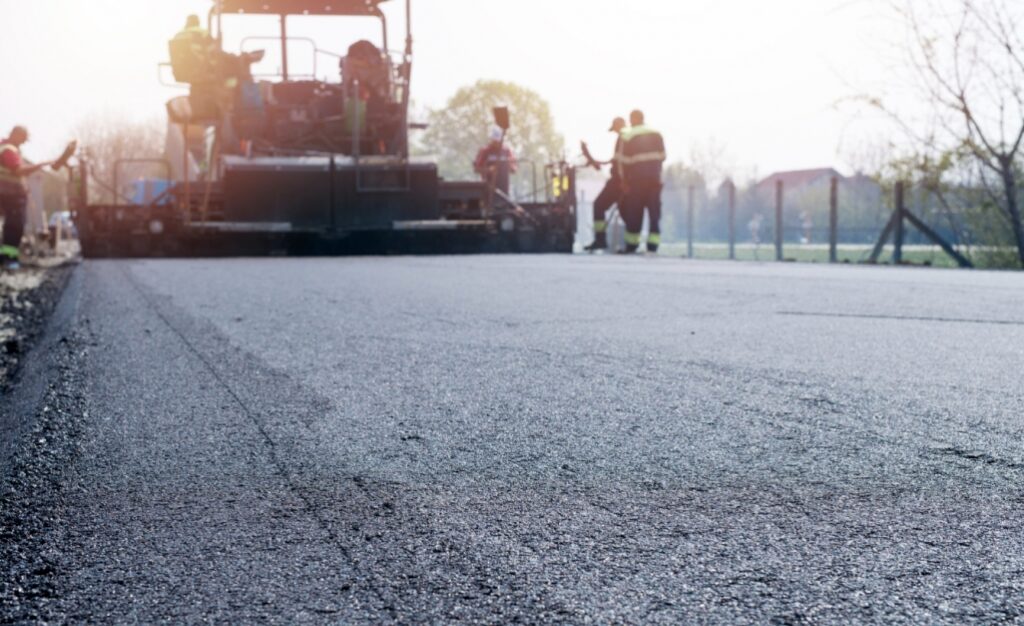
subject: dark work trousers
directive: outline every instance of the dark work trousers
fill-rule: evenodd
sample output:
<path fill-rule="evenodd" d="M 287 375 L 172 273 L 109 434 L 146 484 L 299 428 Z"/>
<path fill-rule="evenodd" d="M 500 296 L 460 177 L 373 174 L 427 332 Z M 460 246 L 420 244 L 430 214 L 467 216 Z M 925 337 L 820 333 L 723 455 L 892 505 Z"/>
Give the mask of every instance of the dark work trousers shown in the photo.
<path fill-rule="evenodd" d="M 15 249 L 20 246 L 25 226 L 27 197 L 19 194 L 1 194 L 0 199 L 0 209 L 3 215 L 4 221 L 2 235 L 2 244 Z"/>
<path fill-rule="evenodd" d="M 620 179 L 617 177 L 613 177 L 608 180 L 603 188 L 593 202 L 593 218 L 596 231 L 603 232 L 607 214 L 613 205 L 619 202 L 622 194 Z"/>
<path fill-rule="evenodd" d="M 660 234 L 661 198 L 662 183 L 658 180 L 639 180 L 631 182 L 620 203 L 620 211 L 624 218 L 627 234 L 627 244 L 634 245 L 639 245 L 639 237 L 642 227 L 645 208 L 648 214 L 650 234 Z"/>

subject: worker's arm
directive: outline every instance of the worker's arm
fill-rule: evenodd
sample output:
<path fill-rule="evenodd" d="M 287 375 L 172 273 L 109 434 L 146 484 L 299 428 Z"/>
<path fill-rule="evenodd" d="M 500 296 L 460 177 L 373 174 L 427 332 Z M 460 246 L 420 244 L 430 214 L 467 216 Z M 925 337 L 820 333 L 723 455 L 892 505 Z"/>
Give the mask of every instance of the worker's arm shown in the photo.
<path fill-rule="evenodd" d="M 16 175 L 20 177 L 27 177 L 53 164 L 55 162 L 50 161 L 48 162 L 39 163 L 31 165 L 19 167 L 15 172 Z"/>
<path fill-rule="evenodd" d="M 473 165 L 474 170 L 477 174 L 484 175 L 486 171 L 486 148 L 479 150 L 474 160 Z"/>
<path fill-rule="evenodd" d="M 602 164 L 594 158 L 590 152 L 589 147 L 585 141 L 581 141 L 580 144 L 582 153 L 587 162 L 587 166 L 591 167 L 599 172 Z"/>
<path fill-rule="evenodd" d="M 621 139 L 621 137 L 617 140 L 615 152 L 616 154 L 612 167 L 617 169 L 621 183 L 621 188 L 624 193 L 629 190 L 629 183 L 624 164 L 626 142 Z"/>

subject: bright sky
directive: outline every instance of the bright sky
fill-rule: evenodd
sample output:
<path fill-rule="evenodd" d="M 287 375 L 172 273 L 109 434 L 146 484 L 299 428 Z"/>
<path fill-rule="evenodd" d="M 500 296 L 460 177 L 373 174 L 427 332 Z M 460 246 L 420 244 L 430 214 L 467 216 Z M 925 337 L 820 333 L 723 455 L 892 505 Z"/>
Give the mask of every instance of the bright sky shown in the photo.
<path fill-rule="evenodd" d="M 610 151 L 611 138 L 605 131 L 612 117 L 638 107 L 665 134 L 671 159 L 688 159 L 691 145 L 713 143 L 723 146 L 740 175 L 833 164 L 850 169 L 845 157 L 850 147 L 880 131 L 833 107 L 837 101 L 884 80 L 888 61 L 881 52 L 886 33 L 893 30 L 878 2 L 871 0 L 658 0 L 625 3 L 619 0 L 413 0 L 415 51 L 413 98 L 420 106 L 440 106 L 458 87 L 484 77 L 514 81 L 535 89 L 551 102 L 557 125 L 572 149 L 584 138 L 599 152 Z M 29 126 L 34 140 L 25 149 L 30 159 L 53 158 L 77 122 L 92 113 L 105 112 L 136 119 L 163 116 L 163 102 L 181 91 L 158 83 L 157 63 L 167 59 L 166 43 L 191 11 L 205 15 L 211 0 L 0 0 L 5 28 L 0 44 L 5 62 L 0 65 L 0 129 L 19 122 Z M 368 21 L 359 33 L 331 17 L 315 25 L 310 18 L 300 18 L 292 34 L 315 35 L 321 47 L 343 51 L 353 35 L 377 32 Z M 239 34 L 276 35 L 276 21 L 236 17 L 225 29 L 233 46 Z M 401 0 L 389 2 L 391 48 L 400 48 L 404 37 L 404 14 Z"/>

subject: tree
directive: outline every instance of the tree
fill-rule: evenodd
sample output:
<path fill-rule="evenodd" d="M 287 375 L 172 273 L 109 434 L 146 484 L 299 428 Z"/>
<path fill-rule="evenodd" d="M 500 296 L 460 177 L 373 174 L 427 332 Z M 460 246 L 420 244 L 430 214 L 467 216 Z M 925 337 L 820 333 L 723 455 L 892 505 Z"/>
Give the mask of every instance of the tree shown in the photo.
<path fill-rule="evenodd" d="M 428 117 L 429 125 L 422 138 L 416 152 L 437 156 L 441 175 L 450 179 L 475 179 L 472 164 L 477 151 L 487 143 L 489 131 L 493 126 L 492 108 L 496 106 L 509 106 L 512 124 L 506 139 L 519 158 L 522 184 L 518 186 L 521 192 L 533 184 L 529 179 L 532 163 L 541 174 L 546 163 L 562 158 L 564 139 L 556 130 L 548 103 L 534 91 L 513 83 L 497 81 L 481 80 L 473 85 L 460 88 L 448 101 L 444 108 L 431 110 Z"/>
<path fill-rule="evenodd" d="M 1020 188 L 1022 142 L 1024 138 L 1024 40 L 1021 29 L 1024 10 L 1001 0 L 947 0 L 941 3 L 928 2 L 921 7 L 921 0 L 893 0 L 895 9 L 905 25 L 909 36 L 906 51 L 919 93 L 931 104 L 928 119 L 922 123 L 896 111 L 880 100 L 871 103 L 890 114 L 916 142 L 916 158 L 923 163 L 938 164 L 925 179 L 934 190 L 942 189 L 938 177 L 961 170 L 956 165 L 963 164 L 976 171 L 976 180 L 987 196 L 989 205 L 1002 213 L 1010 229 L 1020 265 L 1024 267 L 1024 226 L 1022 222 Z"/>
<path fill-rule="evenodd" d="M 690 186 L 694 189 L 694 236 L 699 239 L 725 239 L 727 235 L 727 213 L 721 210 L 718 202 L 712 201 L 710 186 L 716 185 L 728 178 L 728 173 L 735 169 L 734 161 L 723 143 L 712 137 L 690 143 L 687 158 L 666 164 L 663 173 L 663 193 L 662 234 L 670 238 L 685 238 L 688 219 Z"/>
<path fill-rule="evenodd" d="M 130 163 L 121 165 L 115 175 L 116 162 L 131 159 L 161 159 L 164 153 L 165 126 L 157 119 L 133 122 L 111 114 L 89 116 L 75 127 L 74 134 L 80 144 L 88 162 L 90 173 L 89 188 L 90 202 L 106 203 L 114 201 L 114 182 L 116 177 L 122 202 L 126 194 L 125 185 L 141 177 L 166 177 L 167 173 L 160 165 L 151 163 Z"/>
<path fill-rule="evenodd" d="M 682 162 L 667 164 L 663 173 L 662 210 L 661 231 L 669 240 L 684 239 L 687 235 L 687 216 L 689 208 L 689 193 L 692 186 L 694 197 L 695 222 L 699 221 L 696 216 L 709 206 L 707 184 L 703 171 Z"/>
<path fill-rule="evenodd" d="M 908 192 L 908 202 L 917 203 L 916 211 L 932 214 L 931 226 L 941 233 L 948 234 L 952 242 L 978 267 L 1012 267 L 1019 264 L 1016 244 L 1013 237 L 1013 229 L 1007 212 L 994 204 L 991 193 L 983 179 L 984 173 L 968 152 L 958 153 L 913 153 L 891 160 L 881 171 L 879 180 L 890 195 L 897 181 L 911 182 Z"/>

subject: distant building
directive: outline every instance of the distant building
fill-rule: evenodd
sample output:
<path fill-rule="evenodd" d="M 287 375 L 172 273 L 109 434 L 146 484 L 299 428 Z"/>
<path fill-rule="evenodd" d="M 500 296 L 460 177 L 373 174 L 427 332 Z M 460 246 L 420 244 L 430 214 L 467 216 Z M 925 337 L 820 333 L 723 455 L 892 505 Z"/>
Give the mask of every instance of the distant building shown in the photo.
<path fill-rule="evenodd" d="M 889 212 L 884 206 L 881 186 L 873 179 L 861 173 L 846 177 L 831 166 L 811 169 L 776 172 L 758 182 L 753 189 L 755 208 L 766 216 L 774 215 L 776 196 L 776 186 L 780 180 L 783 185 L 783 219 L 786 240 L 800 240 L 810 231 L 812 243 L 825 241 L 827 237 L 830 187 L 833 177 L 839 181 L 838 198 L 840 229 L 840 240 L 852 242 L 870 241 L 875 237 Z"/>
<path fill-rule="evenodd" d="M 830 184 L 831 178 L 836 177 L 841 181 L 845 178 L 833 167 L 776 172 L 757 183 L 756 187 L 759 193 L 764 192 L 774 194 L 777 183 L 781 181 L 784 187 L 784 191 L 800 191 L 819 186 L 823 186 L 827 189 Z"/>

